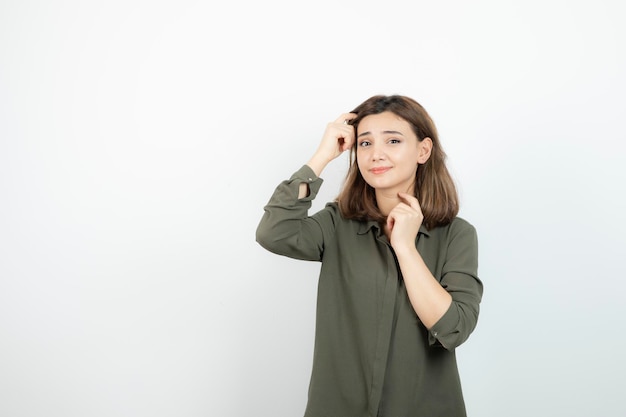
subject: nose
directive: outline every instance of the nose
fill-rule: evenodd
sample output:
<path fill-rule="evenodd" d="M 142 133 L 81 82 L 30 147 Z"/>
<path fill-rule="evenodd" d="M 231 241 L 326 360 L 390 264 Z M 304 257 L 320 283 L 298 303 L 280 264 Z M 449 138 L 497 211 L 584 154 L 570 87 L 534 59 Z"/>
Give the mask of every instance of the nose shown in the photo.
<path fill-rule="evenodd" d="M 378 161 L 383 160 L 385 159 L 385 155 L 383 147 L 379 145 L 374 144 L 373 146 L 372 144 L 372 153 L 371 155 L 372 161 Z"/>

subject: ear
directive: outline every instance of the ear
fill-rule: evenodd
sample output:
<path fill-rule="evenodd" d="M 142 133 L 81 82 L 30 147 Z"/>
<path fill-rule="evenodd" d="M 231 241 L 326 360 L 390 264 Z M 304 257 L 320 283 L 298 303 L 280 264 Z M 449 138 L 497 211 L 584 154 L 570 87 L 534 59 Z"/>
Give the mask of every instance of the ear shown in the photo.
<path fill-rule="evenodd" d="M 418 161 L 417 159 L 418 164 L 425 164 L 430 157 L 432 151 L 433 145 L 432 138 L 426 137 L 418 144 L 419 148 L 418 157 Z"/>

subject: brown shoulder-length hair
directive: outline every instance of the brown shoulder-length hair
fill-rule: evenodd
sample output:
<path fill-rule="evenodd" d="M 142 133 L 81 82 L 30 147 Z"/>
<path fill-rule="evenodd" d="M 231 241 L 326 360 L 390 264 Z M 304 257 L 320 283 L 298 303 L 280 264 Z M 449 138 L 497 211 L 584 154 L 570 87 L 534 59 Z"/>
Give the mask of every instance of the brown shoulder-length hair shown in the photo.
<path fill-rule="evenodd" d="M 351 112 L 358 115 L 350 122 L 354 127 L 356 135 L 360 121 L 366 116 L 381 113 L 386 111 L 391 112 L 408 122 L 420 142 L 427 137 L 431 138 L 433 145 L 430 157 L 426 163 L 417 167 L 414 195 L 418 200 L 424 216 L 423 223 L 427 229 L 449 224 L 458 214 L 459 208 L 457 189 L 445 163 L 446 155 L 441 146 L 435 124 L 424 108 L 417 102 L 409 97 L 397 95 L 376 95 L 366 100 Z M 376 202 L 375 191 L 363 178 L 359 169 L 356 156 L 357 148 L 356 140 L 350 151 L 350 164 L 344 185 L 336 200 L 342 215 L 346 218 L 364 221 L 375 220 L 382 223 L 387 219 L 380 211 Z"/>

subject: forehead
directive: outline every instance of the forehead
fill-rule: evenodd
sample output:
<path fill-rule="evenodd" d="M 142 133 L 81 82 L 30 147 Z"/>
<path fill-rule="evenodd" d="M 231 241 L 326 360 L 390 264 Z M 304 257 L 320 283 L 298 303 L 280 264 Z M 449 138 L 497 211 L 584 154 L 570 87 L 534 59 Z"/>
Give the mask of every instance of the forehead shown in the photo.
<path fill-rule="evenodd" d="M 357 135 L 365 133 L 373 134 L 385 131 L 398 131 L 404 133 L 410 133 L 412 130 L 410 124 L 404 119 L 394 113 L 387 111 L 380 113 L 366 116 L 359 122 L 357 130 Z"/>

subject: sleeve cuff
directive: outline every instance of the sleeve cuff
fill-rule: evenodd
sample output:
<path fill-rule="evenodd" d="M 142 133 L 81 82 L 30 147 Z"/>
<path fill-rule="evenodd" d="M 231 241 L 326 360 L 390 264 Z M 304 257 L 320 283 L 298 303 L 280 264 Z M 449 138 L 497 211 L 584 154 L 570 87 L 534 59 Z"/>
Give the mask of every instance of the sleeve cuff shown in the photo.
<path fill-rule="evenodd" d="M 309 195 L 299 200 L 304 201 L 313 200 L 319 191 L 323 181 L 323 179 L 317 176 L 313 170 L 307 165 L 304 165 L 291 176 L 290 181 L 293 184 L 297 184 L 298 188 L 300 183 L 307 183 L 309 187 Z"/>
<path fill-rule="evenodd" d="M 444 348 L 448 349 L 455 344 L 452 343 L 446 343 L 446 339 L 451 338 L 455 338 L 454 336 L 457 331 L 458 319 L 459 321 L 458 313 L 453 300 L 448 309 L 440 319 L 430 328 L 428 337 L 429 339 L 429 345 L 441 344 Z"/>

